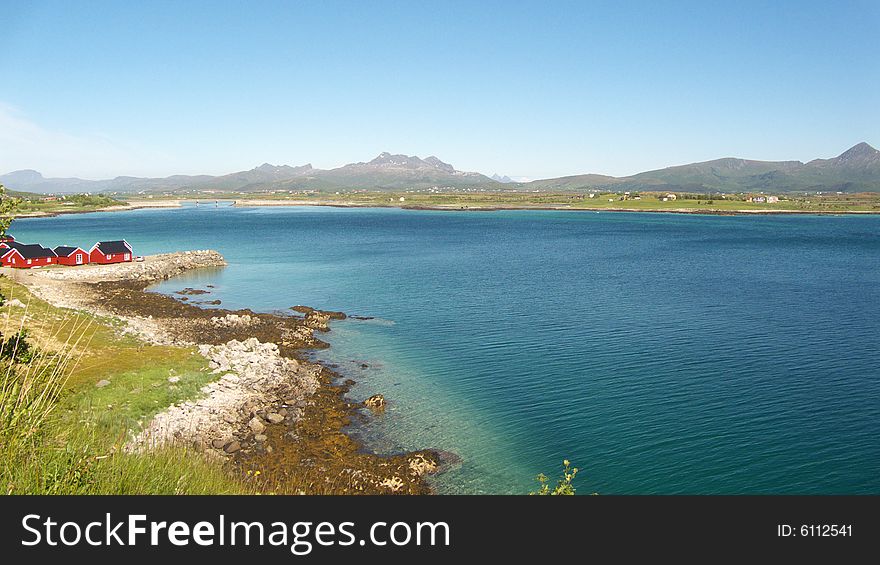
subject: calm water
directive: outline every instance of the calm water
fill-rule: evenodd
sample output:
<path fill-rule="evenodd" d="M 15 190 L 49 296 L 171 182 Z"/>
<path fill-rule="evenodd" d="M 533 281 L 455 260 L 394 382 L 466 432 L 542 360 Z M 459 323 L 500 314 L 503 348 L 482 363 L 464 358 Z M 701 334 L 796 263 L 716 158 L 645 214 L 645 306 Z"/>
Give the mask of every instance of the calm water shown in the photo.
<path fill-rule="evenodd" d="M 317 354 L 360 382 L 351 394 L 358 398 L 382 391 L 391 408 L 356 431 L 377 451 L 435 447 L 457 452 L 464 462 L 436 480 L 442 492 L 527 492 L 537 472 L 553 473 L 564 457 L 582 468 L 581 492 L 620 493 L 880 493 L 880 217 L 734 217 L 522 211 L 473 213 L 307 208 L 240 209 L 205 207 L 17 220 L 10 231 L 24 242 L 92 244 L 96 239 L 126 237 L 140 254 L 192 248 L 216 248 L 230 261 L 228 269 L 167 282 L 160 291 L 213 283 L 224 306 L 269 311 L 302 304 L 376 318 L 336 323 L 329 337 L 333 348 Z"/>

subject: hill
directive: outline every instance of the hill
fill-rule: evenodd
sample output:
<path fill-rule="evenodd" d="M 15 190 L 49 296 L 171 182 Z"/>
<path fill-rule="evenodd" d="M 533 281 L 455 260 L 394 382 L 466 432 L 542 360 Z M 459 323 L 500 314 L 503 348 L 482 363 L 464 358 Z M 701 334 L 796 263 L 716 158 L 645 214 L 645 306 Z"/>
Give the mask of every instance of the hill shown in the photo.
<path fill-rule="evenodd" d="M 880 151 L 863 142 L 832 158 L 808 161 L 759 161 L 731 157 L 649 171 L 626 177 L 586 174 L 515 183 L 508 177 L 460 171 L 434 156 L 428 158 L 383 152 L 371 161 L 352 163 L 330 170 L 314 169 L 311 164 L 296 166 L 264 164 L 249 170 L 220 176 L 200 175 L 192 176 L 178 175 L 162 178 L 118 177 L 113 179 L 94 181 L 72 178 L 45 178 L 35 170 L 22 170 L 0 176 L 0 182 L 12 190 L 39 193 L 76 193 L 87 192 L 128 193 L 175 193 L 197 191 L 240 192 L 365 190 L 375 191 L 426 190 L 434 187 L 449 190 L 478 189 L 488 191 L 515 190 L 549 192 L 574 192 L 596 190 L 631 191 L 672 191 L 702 193 L 719 192 L 786 192 L 801 191 L 880 192 Z"/>

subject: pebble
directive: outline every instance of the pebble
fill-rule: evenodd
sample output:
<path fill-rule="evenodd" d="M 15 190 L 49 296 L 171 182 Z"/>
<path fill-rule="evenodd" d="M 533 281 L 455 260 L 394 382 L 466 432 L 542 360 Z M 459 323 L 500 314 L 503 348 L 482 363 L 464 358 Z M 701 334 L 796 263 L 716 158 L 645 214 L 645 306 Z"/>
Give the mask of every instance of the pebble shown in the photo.
<path fill-rule="evenodd" d="M 275 424 L 281 423 L 284 419 L 284 418 L 285 417 L 280 414 L 276 413 L 270 413 L 266 415 L 266 418 L 270 423 Z"/>
<path fill-rule="evenodd" d="M 265 435 L 261 434 L 257 434 L 254 436 L 254 440 L 258 442 L 264 442 L 269 438 Z"/>
<path fill-rule="evenodd" d="M 98 388 L 102 388 L 107 386 L 111 384 L 111 382 L 110 381 L 105 379 L 101 379 L 94 385 Z"/>

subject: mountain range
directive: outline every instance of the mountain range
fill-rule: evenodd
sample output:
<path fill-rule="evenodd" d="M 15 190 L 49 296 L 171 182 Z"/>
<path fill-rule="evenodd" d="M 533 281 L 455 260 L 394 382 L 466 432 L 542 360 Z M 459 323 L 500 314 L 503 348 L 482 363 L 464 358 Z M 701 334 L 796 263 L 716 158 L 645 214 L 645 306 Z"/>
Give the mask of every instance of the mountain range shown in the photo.
<path fill-rule="evenodd" d="M 35 170 L 20 170 L 0 176 L 0 183 L 11 190 L 40 193 L 170 193 L 196 191 L 236 192 L 366 190 L 386 191 L 444 189 L 517 190 L 559 192 L 598 190 L 637 191 L 722 192 L 778 192 L 803 191 L 880 192 L 880 152 L 863 141 L 836 157 L 809 161 L 765 161 L 725 158 L 649 171 L 626 177 L 586 174 L 516 183 L 511 177 L 461 171 L 433 156 L 422 159 L 416 156 L 382 153 L 371 161 L 354 163 L 327 170 L 313 168 L 311 164 L 296 166 L 263 164 L 253 169 L 220 176 L 202 175 L 177 175 L 161 178 L 128 177 L 123 176 L 105 180 L 86 180 L 75 178 L 45 178 Z"/>

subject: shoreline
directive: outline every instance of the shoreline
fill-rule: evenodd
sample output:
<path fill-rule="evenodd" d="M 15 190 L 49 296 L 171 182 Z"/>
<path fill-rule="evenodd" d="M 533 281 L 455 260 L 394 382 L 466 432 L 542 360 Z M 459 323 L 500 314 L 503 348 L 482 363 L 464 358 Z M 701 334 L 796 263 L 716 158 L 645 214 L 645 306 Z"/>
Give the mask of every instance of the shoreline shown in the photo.
<path fill-rule="evenodd" d="M 15 215 L 14 219 L 45 217 L 54 217 L 71 214 L 81 214 L 101 212 L 118 212 L 154 208 L 182 208 L 181 199 L 174 199 L 172 200 L 157 200 L 154 202 L 139 202 L 135 204 L 127 204 L 116 206 L 110 206 L 98 208 L 91 210 L 60 210 L 48 212 L 44 211 L 37 211 L 24 213 Z"/>
<path fill-rule="evenodd" d="M 439 204 L 435 205 L 408 204 L 404 203 L 360 202 L 337 200 L 318 201 L 306 200 L 240 199 L 231 197 L 221 199 L 225 202 L 232 201 L 232 207 L 241 208 L 282 207 L 377 208 L 426 211 L 478 212 L 513 211 L 557 211 L 580 212 L 649 213 L 692 215 L 743 216 L 806 215 L 830 216 L 853 215 L 880 215 L 880 210 L 835 210 L 757 209 L 670 208 L 595 207 L 574 207 L 567 205 L 486 205 L 468 206 Z M 62 215 L 129 211 L 141 209 L 159 209 L 182 208 L 184 201 L 199 201 L 204 199 L 174 199 L 151 202 L 138 201 L 125 205 L 105 207 L 89 210 L 60 210 L 49 212 L 39 211 L 17 214 L 14 219 L 58 217 Z"/>
<path fill-rule="evenodd" d="M 126 451 L 145 452 L 171 443 L 194 448 L 212 459 L 248 474 L 259 472 L 264 491 L 346 494 L 431 494 L 425 477 L 439 471 L 442 455 L 430 449 L 400 454 L 376 455 L 344 432 L 347 426 L 375 409 L 345 398 L 353 382 L 309 358 L 309 351 L 329 347 L 314 334 L 330 331 L 330 320 L 345 318 L 343 313 L 322 311 L 300 306 L 292 307 L 290 315 L 259 313 L 248 310 L 205 309 L 164 294 L 146 291 L 150 285 L 194 269 L 225 267 L 225 260 L 215 251 L 195 251 L 147 256 L 145 262 L 24 270 L 1 269 L 5 275 L 48 303 L 123 321 L 122 333 L 129 333 L 148 344 L 194 347 L 207 360 L 216 378 L 203 388 L 201 395 L 162 409 L 126 442 Z"/>
<path fill-rule="evenodd" d="M 880 211 L 857 210 L 841 211 L 779 209 L 771 210 L 735 209 L 731 210 L 687 208 L 648 208 L 600 207 L 542 206 L 499 205 L 479 206 L 435 205 L 408 205 L 404 203 L 365 203 L 333 200 L 320 202 L 303 200 L 268 200 L 245 199 L 233 201 L 233 207 L 245 208 L 252 207 L 284 207 L 305 206 L 347 208 L 395 208 L 405 210 L 446 211 L 468 212 L 517 210 L 590 212 L 653 213 L 711 215 L 871 215 L 880 215 Z"/>

